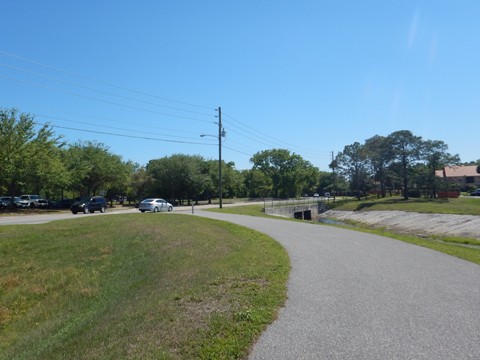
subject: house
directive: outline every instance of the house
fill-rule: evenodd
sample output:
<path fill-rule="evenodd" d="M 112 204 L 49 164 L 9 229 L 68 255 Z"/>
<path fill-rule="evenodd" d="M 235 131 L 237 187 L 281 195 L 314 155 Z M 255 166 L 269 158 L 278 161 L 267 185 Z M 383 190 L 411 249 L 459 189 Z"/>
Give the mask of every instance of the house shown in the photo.
<path fill-rule="evenodd" d="M 480 173 L 477 173 L 477 165 L 461 165 L 457 166 L 447 166 L 440 170 L 436 170 L 436 176 L 444 179 L 448 183 L 453 183 L 458 185 L 461 190 L 467 190 L 473 188 L 480 188 Z"/>

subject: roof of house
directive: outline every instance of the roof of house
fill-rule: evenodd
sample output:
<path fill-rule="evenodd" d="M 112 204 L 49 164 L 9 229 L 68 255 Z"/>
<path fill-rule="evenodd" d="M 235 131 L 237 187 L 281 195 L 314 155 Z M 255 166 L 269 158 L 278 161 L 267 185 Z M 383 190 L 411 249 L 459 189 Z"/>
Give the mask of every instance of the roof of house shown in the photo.
<path fill-rule="evenodd" d="M 477 171 L 477 166 L 475 165 L 463 166 L 458 165 L 460 166 L 446 166 L 444 169 L 440 170 L 436 170 L 436 175 L 441 177 L 445 176 L 446 177 L 461 177 L 480 176 L 480 175 Z"/>

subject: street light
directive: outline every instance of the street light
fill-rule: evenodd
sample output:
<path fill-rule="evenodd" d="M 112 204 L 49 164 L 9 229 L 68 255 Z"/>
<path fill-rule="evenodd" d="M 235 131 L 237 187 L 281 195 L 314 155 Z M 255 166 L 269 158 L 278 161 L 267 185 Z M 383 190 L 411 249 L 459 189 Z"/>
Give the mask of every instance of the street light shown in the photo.
<path fill-rule="evenodd" d="M 223 208 L 222 193 L 222 142 L 221 138 L 225 136 L 225 132 L 223 128 L 222 129 L 221 111 L 221 107 L 219 107 L 218 110 L 219 115 L 218 116 L 219 120 L 218 125 L 219 125 L 218 136 L 211 135 L 207 134 L 201 134 L 200 137 L 207 137 L 205 136 L 215 137 L 218 139 L 219 153 L 219 171 L 218 169 L 219 175 L 219 184 L 218 188 L 219 204 L 219 208 Z"/>

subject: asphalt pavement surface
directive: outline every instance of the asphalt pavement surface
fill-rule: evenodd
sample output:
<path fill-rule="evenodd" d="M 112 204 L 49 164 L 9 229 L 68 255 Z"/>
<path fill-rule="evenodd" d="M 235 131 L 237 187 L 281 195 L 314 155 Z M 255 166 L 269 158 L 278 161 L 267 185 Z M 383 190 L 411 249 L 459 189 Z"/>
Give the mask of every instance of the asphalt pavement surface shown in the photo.
<path fill-rule="evenodd" d="M 288 285 L 288 298 L 276 321 L 267 328 L 251 351 L 249 359 L 480 359 L 480 266 L 439 252 L 379 236 L 333 227 L 272 219 L 199 211 L 195 211 L 196 215 L 228 221 L 260 231 L 279 241 L 285 248 L 290 256 L 292 269 Z"/>

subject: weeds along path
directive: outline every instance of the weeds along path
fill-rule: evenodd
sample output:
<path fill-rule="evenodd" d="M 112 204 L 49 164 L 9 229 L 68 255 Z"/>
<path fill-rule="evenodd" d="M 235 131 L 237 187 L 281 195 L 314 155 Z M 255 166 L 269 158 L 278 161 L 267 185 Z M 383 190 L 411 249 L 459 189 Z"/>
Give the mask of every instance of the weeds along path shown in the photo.
<path fill-rule="evenodd" d="M 197 211 L 195 216 L 203 216 L 231 222 L 261 231 L 279 241 L 287 250 L 291 259 L 292 269 L 288 285 L 288 299 L 277 320 L 269 326 L 252 349 L 250 359 L 427 359 L 480 359 L 480 266 L 435 251 L 387 238 L 340 228 L 256 217 Z"/>

